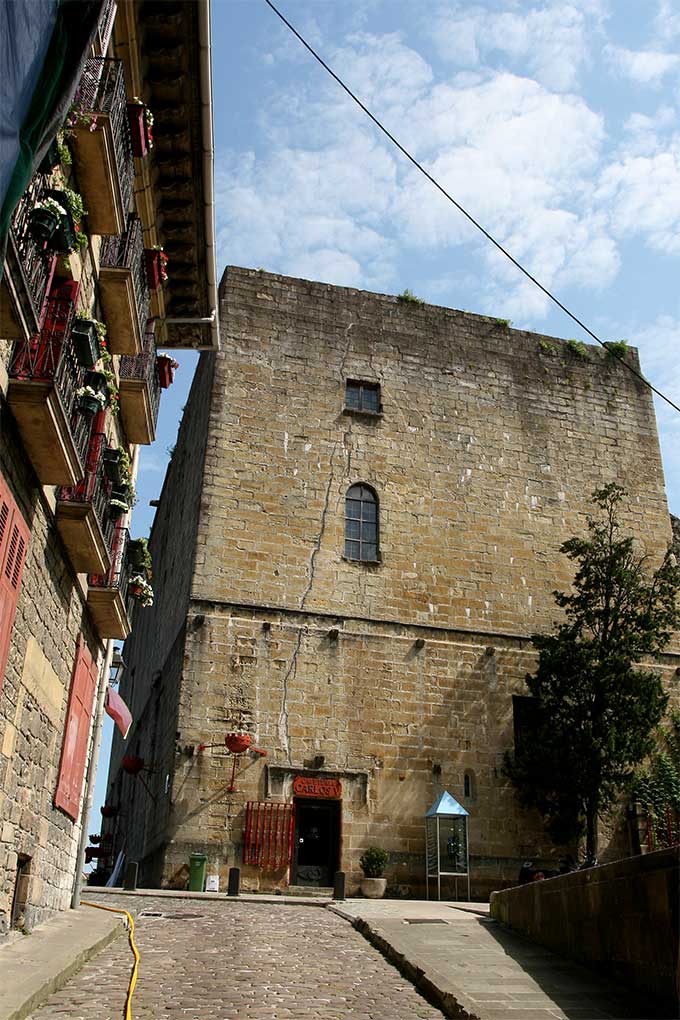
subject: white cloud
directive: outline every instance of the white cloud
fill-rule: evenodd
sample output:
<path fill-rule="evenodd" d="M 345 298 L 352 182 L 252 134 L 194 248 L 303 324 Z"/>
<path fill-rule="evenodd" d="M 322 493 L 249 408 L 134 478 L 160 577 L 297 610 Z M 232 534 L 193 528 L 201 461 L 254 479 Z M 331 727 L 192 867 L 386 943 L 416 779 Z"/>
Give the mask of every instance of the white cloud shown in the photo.
<path fill-rule="evenodd" d="M 680 253 L 680 135 L 676 135 L 665 150 L 646 156 L 630 155 L 608 166 L 603 172 L 597 198 L 610 207 L 611 228 L 615 236 L 645 235 L 650 246 L 664 253 Z"/>
<path fill-rule="evenodd" d="M 600 163 L 605 136 L 602 117 L 577 96 L 553 93 L 537 82 L 508 73 L 477 72 L 436 83 L 430 65 L 392 33 L 384 37 L 358 33 L 332 59 L 363 100 L 377 109 L 386 123 L 441 184 L 548 286 L 559 283 L 598 288 L 611 281 L 620 266 L 615 243 L 608 234 L 606 218 L 594 212 L 592 178 Z M 515 317 L 545 315 L 546 303 L 539 291 L 529 289 L 508 262 L 499 262 L 488 245 L 461 214 L 390 145 L 337 88 L 324 82 L 320 92 L 313 78 L 314 95 L 281 90 L 262 125 L 266 143 L 264 159 L 248 152 L 219 157 L 217 178 L 219 242 L 231 261 L 320 278 L 326 281 L 388 290 L 400 285 L 396 270 L 399 252 L 407 246 L 446 258 L 454 245 L 474 245 L 479 291 L 497 298 L 499 283 Z"/>
<path fill-rule="evenodd" d="M 589 57 L 589 41 L 599 21 L 600 7 L 598 3 L 587 5 L 549 3 L 519 10 L 516 4 L 508 2 L 501 7 L 495 3 L 471 6 L 458 3 L 441 7 L 431 19 L 430 32 L 442 56 L 458 67 L 474 67 L 503 57 L 511 68 L 520 64 L 542 83 L 557 90 L 568 90 L 576 85 L 581 67 Z"/>
<path fill-rule="evenodd" d="M 610 65 L 621 75 L 632 80 L 637 83 L 653 86 L 659 86 L 665 76 L 680 69 L 680 55 L 651 50 L 634 51 L 616 46 L 607 45 L 604 50 L 604 55 Z"/>

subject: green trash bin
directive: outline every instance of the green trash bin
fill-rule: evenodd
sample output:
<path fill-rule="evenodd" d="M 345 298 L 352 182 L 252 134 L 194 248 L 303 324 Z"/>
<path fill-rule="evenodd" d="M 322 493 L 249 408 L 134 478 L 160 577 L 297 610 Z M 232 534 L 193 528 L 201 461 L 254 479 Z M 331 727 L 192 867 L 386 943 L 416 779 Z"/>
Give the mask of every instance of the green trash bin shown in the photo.
<path fill-rule="evenodd" d="M 190 856 L 190 866 L 189 891 L 194 891 L 203 892 L 205 885 L 207 862 L 207 855 L 202 853 L 192 853 Z"/>

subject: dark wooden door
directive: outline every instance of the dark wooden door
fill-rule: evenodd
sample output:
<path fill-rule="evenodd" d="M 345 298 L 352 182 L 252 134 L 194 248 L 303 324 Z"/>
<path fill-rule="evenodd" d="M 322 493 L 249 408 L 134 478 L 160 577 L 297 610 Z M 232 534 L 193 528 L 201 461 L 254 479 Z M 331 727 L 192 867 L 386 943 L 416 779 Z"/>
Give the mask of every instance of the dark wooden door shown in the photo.
<path fill-rule="evenodd" d="M 292 884 L 327 887 L 332 886 L 334 874 L 339 867 L 340 801 L 305 799 L 295 799 L 295 826 Z"/>

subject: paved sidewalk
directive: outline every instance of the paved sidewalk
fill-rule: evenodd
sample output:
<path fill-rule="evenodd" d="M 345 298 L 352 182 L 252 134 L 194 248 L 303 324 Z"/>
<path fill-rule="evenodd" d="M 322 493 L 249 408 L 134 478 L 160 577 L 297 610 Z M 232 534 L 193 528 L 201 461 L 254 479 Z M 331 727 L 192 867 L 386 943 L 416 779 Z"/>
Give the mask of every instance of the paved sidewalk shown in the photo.
<path fill-rule="evenodd" d="M 14 932 L 9 940 L 0 945 L 0 1020 L 21 1020 L 51 993 L 57 991 L 93 956 L 124 931 L 124 916 L 84 907 L 78 910 L 65 911 L 36 928 L 27 937 Z"/>
<path fill-rule="evenodd" d="M 488 916 L 488 904 L 458 904 L 432 901 L 354 900 L 332 905 L 329 909 L 348 919 L 436 1004 L 447 1016 L 468 1020 L 653 1020 L 661 1015 L 629 992 L 507 930 Z"/>

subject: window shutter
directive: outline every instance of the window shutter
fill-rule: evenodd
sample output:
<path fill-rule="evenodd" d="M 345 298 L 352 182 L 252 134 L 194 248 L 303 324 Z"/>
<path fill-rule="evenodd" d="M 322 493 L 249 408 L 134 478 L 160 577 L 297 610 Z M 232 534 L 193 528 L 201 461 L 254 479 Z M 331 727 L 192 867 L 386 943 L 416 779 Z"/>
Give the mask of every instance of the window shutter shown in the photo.
<path fill-rule="evenodd" d="M 56 807 L 60 808 L 75 821 L 78 816 L 83 780 L 85 770 L 95 690 L 97 684 L 98 668 L 87 647 L 81 633 L 79 637 L 67 712 L 59 774 L 54 802 Z"/>
<path fill-rule="evenodd" d="M 3 478 L 0 475 L 0 690 L 2 686 L 9 654 L 10 640 L 18 601 L 21 578 L 29 540 L 30 531 Z"/>

